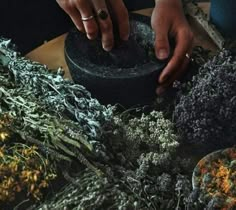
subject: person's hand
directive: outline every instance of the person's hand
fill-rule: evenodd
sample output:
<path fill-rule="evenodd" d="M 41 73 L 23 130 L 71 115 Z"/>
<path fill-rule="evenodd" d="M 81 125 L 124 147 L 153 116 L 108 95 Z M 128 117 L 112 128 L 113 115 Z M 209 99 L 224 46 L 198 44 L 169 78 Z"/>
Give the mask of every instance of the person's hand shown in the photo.
<path fill-rule="evenodd" d="M 162 94 L 167 88 L 170 85 L 184 73 L 189 62 L 192 50 L 193 40 L 193 35 L 189 26 L 185 18 L 182 7 L 181 0 L 156 0 L 156 5 L 153 11 L 151 22 L 152 27 L 155 33 L 155 41 L 154 45 L 157 58 L 162 60 L 168 58 L 170 51 L 169 38 L 174 38 L 175 42 L 175 47 L 173 55 L 165 68 L 158 79 L 159 85 L 157 89 L 157 94 Z"/>
<path fill-rule="evenodd" d="M 86 33 L 88 38 L 92 40 L 96 38 L 99 32 L 101 33 L 102 47 L 103 45 L 104 50 L 109 51 L 112 49 L 114 43 L 113 28 L 112 21 L 110 15 L 112 11 L 112 13 L 118 26 L 119 33 L 121 40 L 127 40 L 129 36 L 129 23 L 128 12 L 122 0 L 57 0 L 57 2 L 60 6 L 70 17 L 77 28 L 79 30 Z"/>

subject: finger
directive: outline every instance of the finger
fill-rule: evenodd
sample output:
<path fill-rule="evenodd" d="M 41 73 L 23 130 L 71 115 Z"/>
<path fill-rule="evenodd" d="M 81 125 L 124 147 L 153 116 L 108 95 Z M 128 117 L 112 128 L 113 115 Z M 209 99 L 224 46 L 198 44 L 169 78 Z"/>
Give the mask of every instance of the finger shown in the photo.
<path fill-rule="evenodd" d="M 107 7 L 105 0 L 92 0 L 93 5 L 98 17 L 97 20 L 99 25 L 102 38 L 102 42 L 103 48 L 104 50 L 109 51 L 113 48 L 114 43 L 113 28 L 112 23 Z M 100 15 L 102 12 L 104 15 L 102 18 Z"/>
<path fill-rule="evenodd" d="M 80 13 L 76 10 L 74 11 L 69 15 L 72 21 L 78 30 L 82 32 L 85 32 L 85 29 L 83 23 L 81 19 L 81 17 Z"/>
<path fill-rule="evenodd" d="M 155 33 L 155 41 L 154 45 L 156 56 L 158 59 L 162 60 L 168 58 L 169 54 L 169 41 L 168 39 L 169 25 L 166 19 L 165 20 L 165 16 L 160 13 L 155 12 L 152 16 L 152 27 Z"/>
<path fill-rule="evenodd" d="M 177 70 L 174 76 L 173 75 L 173 80 L 170 81 L 170 84 L 174 82 L 175 80 L 179 80 L 184 74 L 188 69 L 189 64 L 191 60 L 190 56 L 189 59 L 185 54 L 185 58 L 183 62 L 181 67 L 180 67 L 178 71 Z M 192 49 L 190 49 L 188 54 L 191 55 L 192 51 Z M 169 85 L 167 84 L 162 84 L 167 86 Z"/>
<path fill-rule="evenodd" d="M 178 70 L 173 76 L 168 79 L 158 87 L 156 91 L 158 95 L 160 95 L 175 81 L 181 78 L 184 73 L 185 73 L 188 68 L 187 68 L 190 61 L 190 59 L 186 57 L 185 57 L 184 61 Z"/>
<path fill-rule="evenodd" d="M 159 78 L 159 83 L 161 84 L 173 77 L 177 71 L 181 69 L 182 64 L 186 58 L 186 52 L 187 54 L 190 50 L 191 52 L 193 39 L 191 33 L 192 32 L 187 32 L 184 30 L 180 30 L 176 37 L 176 41 L 177 45 L 176 46 L 172 57 L 165 68 L 161 74 Z"/>
<path fill-rule="evenodd" d="M 79 0 L 81 1 L 76 1 L 76 6 L 80 13 L 82 19 L 83 18 L 87 18 L 93 16 L 94 16 L 92 6 L 90 2 L 86 0 Z M 92 18 L 85 21 L 83 21 L 83 25 L 88 38 L 88 39 L 92 39 L 91 40 L 96 38 L 98 33 L 98 27 L 96 22 L 94 18 Z"/>
<path fill-rule="evenodd" d="M 115 21 L 117 25 L 118 25 L 120 38 L 123 40 L 128 40 L 130 31 L 129 22 L 129 17 L 128 12 L 123 2 L 123 0 L 115 0 L 117 1 L 112 0 L 110 1 L 109 1 L 112 11 L 114 14 Z"/>
<path fill-rule="evenodd" d="M 60 6 L 70 17 L 76 27 L 79 31 L 83 32 L 85 31 L 84 28 L 81 18 L 80 12 L 71 4 L 66 3 L 63 1 L 61 1 L 57 0 L 57 1 Z"/>
<path fill-rule="evenodd" d="M 173 76 L 174 77 L 170 77 L 169 80 L 168 80 L 165 82 L 161 84 L 164 87 L 166 87 L 173 83 L 174 81 L 180 79 L 186 71 L 189 63 L 190 63 L 191 59 L 190 57 L 185 56 L 187 55 L 185 55 L 184 59 L 181 65 L 175 72 Z M 189 51 L 188 56 L 191 55 L 192 51 L 192 49 L 189 49 Z"/>

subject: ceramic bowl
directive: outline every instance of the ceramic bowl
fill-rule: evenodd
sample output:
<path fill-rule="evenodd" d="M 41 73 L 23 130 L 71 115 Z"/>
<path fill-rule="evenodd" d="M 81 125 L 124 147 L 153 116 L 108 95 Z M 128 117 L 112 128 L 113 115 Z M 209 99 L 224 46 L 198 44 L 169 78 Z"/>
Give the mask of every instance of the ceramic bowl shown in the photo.
<path fill-rule="evenodd" d="M 202 203 L 207 204 L 211 203 L 211 205 L 217 207 L 221 207 L 218 209 L 231 209 L 232 207 L 236 208 L 236 148 L 228 148 L 213 152 L 207 155 L 199 161 L 195 168 L 193 172 L 192 181 L 193 189 L 199 191 L 199 201 Z"/>

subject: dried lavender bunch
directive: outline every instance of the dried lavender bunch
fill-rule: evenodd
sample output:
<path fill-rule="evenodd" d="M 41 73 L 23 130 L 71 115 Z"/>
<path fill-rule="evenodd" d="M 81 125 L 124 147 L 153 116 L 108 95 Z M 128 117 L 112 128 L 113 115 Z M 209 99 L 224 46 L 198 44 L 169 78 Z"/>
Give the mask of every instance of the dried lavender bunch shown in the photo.
<path fill-rule="evenodd" d="M 235 56 L 225 49 L 199 69 L 199 74 L 193 77 L 192 81 L 188 87 L 190 90 L 186 92 L 186 84 L 183 84 L 180 89 L 180 98 L 175 108 L 173 115 L 176 123 L 176 126 L 183 136 L 186 142 L 209 145 L 215 147 L 229 146 L 234 144 L 236 135 L 236 122 L 235 118 L 236 114 L 236 63 Z"/>
<path fill-rule="evenodd" d="M 189 92 L 192 86 L 192 77 L 198 74 L 200 66 L 204 65 L 209 59 L 213 57 L 213 52 L 210 51 L 199 46 L 195 46 L 193 49 L 192 56 L 193 62 L 190 62 L 188 69 L 183 76 L 180 81 L 175 81 L 172 87 L 171 87 L 161 96 L 157 97 L 154 106 L 155 110 L 161 111 L 167 119 L 171 119 L 172 121 L 173 112 L 175 108 L 177 101 L 178 103 L 179 86 L 178 84 L 180 83 L 183 90 L 187 93 Z M 181 95 L 183 94 L 181 91 Z"/>

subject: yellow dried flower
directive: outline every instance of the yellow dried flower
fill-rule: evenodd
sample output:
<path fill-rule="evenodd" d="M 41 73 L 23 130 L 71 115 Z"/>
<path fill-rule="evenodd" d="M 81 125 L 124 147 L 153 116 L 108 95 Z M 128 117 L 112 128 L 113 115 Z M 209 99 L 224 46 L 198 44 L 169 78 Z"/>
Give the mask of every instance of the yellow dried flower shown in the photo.
<path fill-rule="evenodd" d="M 37 147 L 33 146 L 30 147 L 26 145 L 22 144 L 16 144 L 9 148 L 5 143 L 0 149 L 0 202 L 9 202 L 14 200 L 19 193 L 25 193 L 25 196 L 30 196 L 38 200 L 42 197 L 41 190 L 49 186 L 49 182 L 56 177 L 53 166 L 51 164 L 49 169 L 47 167 L 50 162 L 43 157 L 39 155 L 37 151 Z"/>
<path fill-rule="evenodd" d="M 39 186 L 40 188 L 44 188 L 48 187 L 48 182 L 46 180 L 42 180 Z"/>
<path fill-rule="evenodd" d="M 0 141 L 4 142 L 9 135 L 8 133 L 4 132 L 0 132 Z"/>

